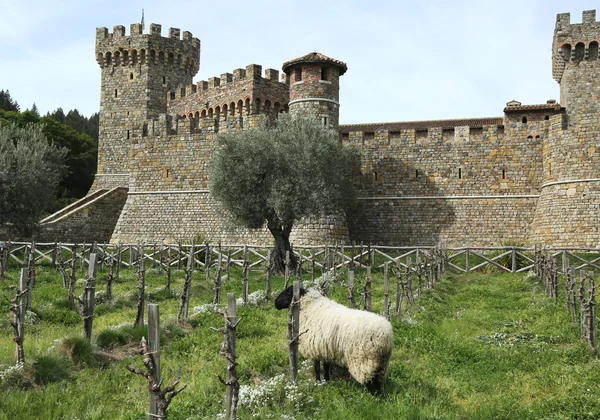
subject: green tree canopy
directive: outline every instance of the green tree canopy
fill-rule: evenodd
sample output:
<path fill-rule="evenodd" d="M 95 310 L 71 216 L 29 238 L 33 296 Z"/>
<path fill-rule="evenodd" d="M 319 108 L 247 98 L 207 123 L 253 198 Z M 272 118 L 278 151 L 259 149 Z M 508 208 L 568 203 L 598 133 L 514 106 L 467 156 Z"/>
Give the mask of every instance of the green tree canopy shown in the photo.
<path fill-rule="evenodd" d="M 303 217 L 345 213 L 355 198 L 353 180 L 360 172 L 360 159 L 356 149 L 343 145 L 337 132 L 324 129 L 315 118 L 295 118 L 285 115 L 280 118 L 275 127 L 262 126 L 252 130 L 234 132 L 219 136 L 221 147 L 214 155 L 211 161 L 210 177 L 210 190 L 214 198 L 221 203 L 237 224 L 249 228 L 260 228 L 266 224 L 275 241 L 275 251 L 272 255 L 272 263 L 278 271 L 282 270 L 286 250 L 290 249 L 289 237 L 294 223 Z"/>
<path fill-rule="evenodd" d="M 0 90 L 0 109 L 8 111 L 12 111 L 19 112 L 19 106 L 17 102 L 12 99 L 10 95 L 9 90 Z"/>
<path fill-rule="evenodd" d="M 9 223 L 17 234 L 30 236 L 44 209 L 54 201 L 58 185 L 65 167 L 62 163 L 67 153 L 66 149 L 57 147 L 49 142 L 44 133 L 41 125 L 31 124 L 21 127 L 14 123 L 6 125 L 0 125 L 0 222 Z"/>
<path fill-rule="evenodd" d="M 55 211 L 78 198 L 85 196 L 93 182 L 97 163 L 97 142 L 84 133 L 78 132 L 66 124 L 58 122 L 50 116 L 40 117 L 31 111 L 20 112 L 9 112 L 0 110 L 0 125 L 15 124 L 23 128 L 31 123 L 43 125 L 43 132 L 47 139 L 55 144 L 68 150 L 65 162 L 67 166 L 67 170 L 63 175 L 57 191 L 57 199 L 52 206 L 44 209 L 49 212 Z"/>

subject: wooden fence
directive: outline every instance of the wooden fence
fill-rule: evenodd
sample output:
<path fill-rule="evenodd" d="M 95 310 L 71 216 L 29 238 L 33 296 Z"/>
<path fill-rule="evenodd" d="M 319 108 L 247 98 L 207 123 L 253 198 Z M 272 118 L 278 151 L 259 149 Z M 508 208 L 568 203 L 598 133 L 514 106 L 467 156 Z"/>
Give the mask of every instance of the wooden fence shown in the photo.
<path fill-rule="evenodd" d="M 49 264 L 56 265 L 57 259 L 69 266 L 78 266 L 82 272 L 88 268 L 90 253 L 98 254 L 98 268 L 102 270 L 114 264 L 118 267 L 135 267 L 143 261 L 147 269 L 165 270 L 186 268 L 190 254 L 194 255 L 193 266 L 195 270 L 221 267 L 226 273 L 231 266 L 244 267 L 245 261 L 249 270 L 265 269 L 268 262 L 271 246 L 206 244 L 84 244 L 62 243 L 0 242 L 0 277 L 8 267 L 26 267 L 31 255 L 36 264 Z M 387 262 L 406 268 L 407 261 L 426 258 L 432 255 L 436 246 L 402 247 L 365 245 L 321 245 L 317 246 L 294 246 L 296 258 L 312 271 L 339 270 L 371 267 L 382 269 Z M 449 269 L 464 273 L 493 268 L 501 271 L 517 273 L 534 269 L 534 254 L 536 248 L 514 247 L 459 247 L 446 249 Z M 600 248 L 545 248 L 562 268 L 561 262 L 567 258 L 575 270 L 587 269 L 600 271 Z"/>

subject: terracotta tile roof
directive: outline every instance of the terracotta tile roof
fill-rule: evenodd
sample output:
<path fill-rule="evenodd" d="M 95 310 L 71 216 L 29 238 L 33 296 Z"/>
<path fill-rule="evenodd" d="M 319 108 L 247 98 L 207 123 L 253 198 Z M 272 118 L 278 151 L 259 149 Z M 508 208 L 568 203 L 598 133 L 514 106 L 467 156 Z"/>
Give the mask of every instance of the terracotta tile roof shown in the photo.
<path fill-rule="evenodd" d="M 504 112 L 529 111 L 545 111 L 550 110 L 555 111 L 559 111 L 563 108 L 557 103 L 548 103 L 544 104 L 520 105 L 505 106 Z"/>
<path fill-rule="evenodd" d="M 436 128 L 449 129 L 460 126 L 479 127 L 486 125 L 504 125 L 503 117 L 490 117 L 488 118 L 454 119 L 444 120 L 431 120 L 419 121 L 397 122 L 372 123 L 340 125 L 340 131 L 346 133 L 353 131 L 371 132 L 387 130 L 388 131 L 399 131 L 405 129 L 409 129 L 424 130 L 430 128 Z"/>
<path fill-rule="evenodd" d="M 301 57 L 285 62 L 282 67 L 282 70 L 287 73 L 288 68 L 296 64 L 304 62 L 308 62 L 327 63 L 335 65 L 340 68 L 340 75 L 343 75 L 347 70 L 347 64 L 339 60 L 328 57 L 320 53 L 316 52 L 312 52 Z"/>

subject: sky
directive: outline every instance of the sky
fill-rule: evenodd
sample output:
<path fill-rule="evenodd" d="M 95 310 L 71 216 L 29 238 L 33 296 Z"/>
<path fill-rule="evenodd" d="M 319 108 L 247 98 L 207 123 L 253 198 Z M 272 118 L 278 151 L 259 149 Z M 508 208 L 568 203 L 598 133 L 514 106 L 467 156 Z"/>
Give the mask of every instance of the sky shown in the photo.
<path fill-rule="evenodd" d="M 61 106 L 65 112 L 74 108 L 87 117 L 100 109 L 100 69 L 95 60 L 95 28 L 124 25 L 128 35 L 130 23 L 139 23 L 144 8 L 146 33 L 151 23 L 162 24 L 162 36 L 167 36 L 169 26 L 188 31 L 201 40 L 200 69 L 193 83 L 251 64 L 280 70 L 283 62 L 316 51 L 348 63 L 348 70 L 340 82 L 340 123 L 345 124 L 501 116 L 506 103 L 514 99 L 526 104 L 541 104 L 551 98 L 559 100 L 558 84 L 551 77 L 551 45 L 557 13 L 571 12 L 571 23 L 581 22 L 581 11 L 594 9 L 599 2 L 583 0 L 462 0 L 433 1 L 421 0 L 371 1 L 337 0 L 270 1 L 256 0 L 202 1 L 108 0 L 0 0 L 0 90 L 8 90 L 24 111 L 35 103 L 42 115 Z"/>

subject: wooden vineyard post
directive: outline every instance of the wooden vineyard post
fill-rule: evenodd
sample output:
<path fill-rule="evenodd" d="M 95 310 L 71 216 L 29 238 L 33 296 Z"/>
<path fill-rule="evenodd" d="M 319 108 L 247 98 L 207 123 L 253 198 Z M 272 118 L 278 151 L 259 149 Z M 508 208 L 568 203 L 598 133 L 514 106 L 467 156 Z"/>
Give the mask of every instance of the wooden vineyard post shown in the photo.
<path fill-rule="evenodd" d="M 315 277 L 315 271 L 316 267 L 315 262 L 315 249 L 313 248 L 312 247 L 310 251 L 311 255 L 311 280 L 314 285 Z"/>
<path fill-rule="evenodd" d="M 207 241 L 205 244 L 205 263 L 206 279 L 207 283 L 210 282 L 211 278 L 211 269 L 210 269 L 212 261 L 211 256 L 211 249 L 210 245 Z"/>
<path fill-rule="evenodd" d="M 213 302 L 215 304 L 220 304 L 221 298 L 221 280 L 222 270 L 221 245 L 219 241 L 219 248 L 217 266 L 216 275 L 214 281 L 214 288 L 215 294 Z"/>
<path fill-rule="evenodd" d="M 402 281 L 402 276 L 400 268 L 401 267 L 399 261 L 397 261 L 397 267 L 393 270 L 396 278 L 396 291 L 395 312 L 395 316 L 399 316 L 401 312 L 402 301 L 403 299 L 405 287 L 404 283 Z"/>
<path fill-rule="evenodd" d="M 110 257 L 109 273 L 107 278 L 106 289 L 106 296 L 108 300 L 112 300 L 112 285 L 114 278 L 114 269 L 115 263 L 114 258 Z"/>
<path fill-rule="evenodd" d="M 76 272 L 76 265 L 75 260 L 76 256 L 75 247 L 74 247 L 72 252 L 71 265 L 70 279 L 68 287 L 68 298 L 72 308 L 75 304 L 75 294 Z"/>
<path fill-rule="evenodd" d="M 117 254 L 115 272 L 114 278 L 118 280 L 119 279 L 120 271 L 120 267 L 122 263 L 122 248 L 120 243 L 118 243 L 116 249 Z"/>
<path fill-rule="evenodd" d="M 297 382 L 298 366 L 298 343 L 300 334 L 299 333 L 300 305 L 300 282 L 294 280 L 293 287 L 293 296 L 289 311 L 288 322 L 288 335 L 289 355 L 291 379 L 293 382 Z"/>
<path fill-rule="evenodd" d="M 407 290 L 407 298 L 408 302 L 413 303 L 414 303 L 413 287 L 412 262 L 412 258 L 407 256 L 405 273 Z"/>
<path fill-rule="evenodd" d="M 577 297 L 575 289 L 576 287 L 576 275 L 574 267 L 569 267 L 568 276 L 570 280 L 569 294 L 571 303 L 570 302 L 571 309 L 572 323 L 576 325 L 577 323 Z"/>
<path fill-rule="evenodd" d="M 236 301 L 234 293 L 228 293 L 228 310 L 224 313 L 225 325 L 223 329 L 211 329 L 224 334 L 224 341 L 220 353 L 227 359 L 227 372 L 225 381 L 220 375 L 218 378 L 226 387 L 226 399 L 225 397 L 226 412 L 225 419 L 236 419 L 237 413 L 237 407 L 239 395 L 239 385 L 236 368 L 237 367 L 236 356 L 236 330 L 237 326 L 241 320 L 237 320 L 236 305 Z"/>
<path fill-rule="evenodd" d="M 596 304 L 595 295 L 596 290 L 595 281 L 595 275 L 593 271 L 589 271 L 588 274 L 589 287 L 588 292 L 588 323 L 589 321 L 588 330 L 588 340 L 590 344 L 592 352 L 592 356 L 597 356 L 596 337 L 596 321 L 595 308 Z"/>
<path fill-rule="evenodd" d="M 30 310 L 31 307 L 32 293 L 35 286 L 36 280 L 35 252 L 35 242 L 33 242 L 31 252 L 28 257 L 28 262 L 27 266 L 28 268 L 27 275 L 28 273 L 27 287 L 28 291 L 26 297 L 26 310 Z"/>
<path fill-rule="evenodd" d="M 248 256 L 247 247 L 248 246 L 244 245 L 243 260 L 242 274 L 243 288 L 242 293 L 242 297 L 244 304 L 248 304 L 249 280 L 249 263 Z M 287 271 L 287 264 L 286 269 Z"/>
<path fill-rule="evenodd" d="M 96 253 L 91 253 L 89 259 L 88 274 L 84 293 L 83 308 L 82 312 L 84 324 L 84 335 L 87 341 L 91 343 L 94 312 L 95 302 L 96 275 L 97 269 L 97 257 Z"/>
<path fill-rule="evenodd" d="M 194 268 L 194 264 L 195 260 L 194 255 L 194 247 L 193 244 L 190 250 L 190 254 L 187 261 L 187 268 L 185 272 L 186 276 L 182 292 L 181 298 L 182 302 L 177 316 L 178 322 L 183 323 L 187 323 L 189 302 L 191 285 Z"/>
<path fill-rule="evenodd" d="M 580 313 L 580 317 L 581 337 L 586 340 L 587 334 L 586 313 L 585 290 L 585 286 L 586 274 L 584 270 L 580 271 L 579 292 Z"/>
<path fill-rule="evenodd" d="M 231 249 L 232 248 L 228 247 L 227 259 L 226 268 L 226 282 L 229 283 L 230 281 L 230 276 L 231 258 Z M 269 264 L 269 262 L 266 263 Z"/>
<path fill-rule="evenodd" d="M 363 299 L 364 305 L 364 310 L 371 312 L 372 310 L 371 294 L 372 282 L 371 265 L 368 265 L 366 269 L 366 276 L 364 288 L 364 295 Z"/>
<path fill-rule="evenodd" d="M 270 262 L 271 260 L 271 251 L 267 251 L 266 264 L 265 270 L 266 270 L 265 276 L 266 274 L 266 295 L 267 299 L 270 299 L 272 291 L 271 266 Z"/>
<path fill-rule="evenodd" d="M 14 330 L 14 335 L 13 340 L 16 344 L 16 364 L 21 365 L 24 363 L 25 359 L 23 343 L 24 339 L 24 321 L 26 309 L 27 283 L 27 269 L 21 268 L 19 286 L 16 290 L 15 297 L 10 302 L 10 311 L 13 312 L 13 320 L 11 324 Z"/>
<path fill-rule="evenodd" d="M 138 283 L 138 288 L 137 311 L 135 321 L 132 327 L 143 327 L 144 323 L 145 295 L 145 266 L 144 251 L 140 245 L 138 256 L 139 260 L 137 269 Z"/>
<path fill-rule="evenodd" d="M 290 259 L 290 250 L 286 251 L 285 262 L 284 281 L 285 279 L 284 285 L 284 289 L 288 287 L 289 279 L 290 275 L 289 271 Z"/>
<path fill-rule="evenodd" d="M 148 352 L 153 355 L 153 363 L 154 383 L 149 383 L 149 395 L 148 416 L 150 420 L 150 415 L 159 415 L 159 398 L 153 390 L 154 384 L 160 384 L 161 382 L 160 355 L 160 317 L 159 306 L 156 304 L 148 304 Z"/>
<path fill-rule="evenodd" d="M 351 268 L 348 271 L 348 283 L 347 287 L 348 291 L 348 307 L 352 309 L 354 309 L 356 305 L 355 304 L 355 300 L 354 296 L 355 290 L 354 291 L 355 285 L 354 272 Z"/>
<path fill-rule="evenodd" d="M 320 286 L 322 293 L 325 297 L 329 297 L 329 284 L 328 275 L 329 277 L 328 271 L 326 271 L 322 273 L 321 282 Z"/>
<path fill-rule="evenodd" d="M 389 320 L 389 262 L 385 262 L 384 265 L 384 317 Z"/>
<path fill-rule="evenodd" d="M 166 275 L 166 281 L 165 288 L 166 290 L 170 290 L 171 286 L 171 245 L 168 245 L 167 248 L 166 265 L 165 269 Z"/>
<path fill-rule="evenodd" d="M 155 304 L 148 304 L 148 343 L 143 336 L 141 343 L 140 355 L 143 355 L 143 362 L 146 368 L 146 371 L 127 365 L 125 366 L 130 372 L 145 377 L 148 383 L 148 420 L 166 419 L 167 415 L 167 409 L 173 398 L 186 388 L 187 384 L 177 390 L 180 380 L 180 374 L 181 368 L 178 369 L 177 377 L 171 385 L 161 389 L 163 381 L 161 378 L 160 359 L 160 319 L 159 306 Z"/>

